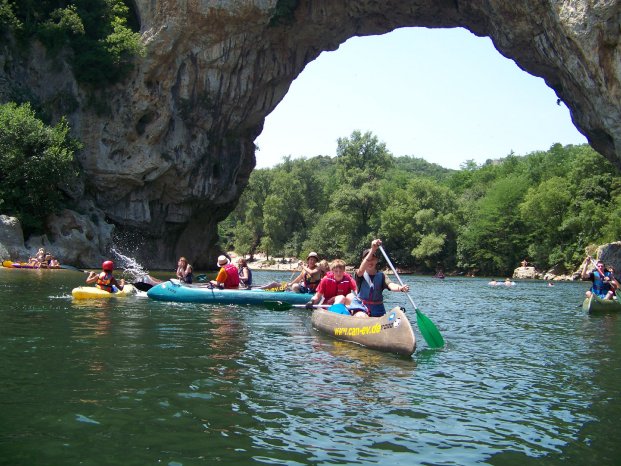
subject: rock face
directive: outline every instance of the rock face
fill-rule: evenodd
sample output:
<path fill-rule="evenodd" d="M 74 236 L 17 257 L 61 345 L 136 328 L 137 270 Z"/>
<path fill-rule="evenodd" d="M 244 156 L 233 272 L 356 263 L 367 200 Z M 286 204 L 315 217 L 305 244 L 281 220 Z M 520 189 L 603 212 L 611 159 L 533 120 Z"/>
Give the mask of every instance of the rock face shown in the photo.
<path fill-rule="evenodd" d="M 28 252 L 25 247 L 24 243 L 22 227 L 18 219 L 16 218 L 4 215 L 0 215 L 0 260 L 18 260 L 22 258 L 27 260 Z"/>
<path fill-rule="evenodd" d="M 539 277 L 539 275 L 534 267 L 522 266 L 524 267 L 519 267 L 514 270 L 513 274 L 513 278 L 518 279 L 535 279 Z"/>
<path fill-rule="evenodd" d="M 603 261 L 605 265 L 609 267 L 613 267 L 616 275 L 621 276 L 621 242 L 613 242 L 600 246 L 597 251 L 596 256 L 599 259 Z"/>
<path fill-rule="evenodd" d="M 114 226 L 105 222 L 105 217 L 103 213 L 91 205 L 81 206 L 85 214 L 78 214 L 71 210 L 65 209 L 59 213 L 50 215 L 46 222 L 48 234 L 40 236 L 32 236 L 26 244 L 31 251 L 35 251 L 42 247 L 56 257 L 60 259 L 62 263 L 83 266 L 99 266 L 103 260 L 113 258 L 109 255 L 103 255 L 103 251 L 110 253 L 112 247 L 111 240 Z"/>
<path fill-rule="evenodd" d="M 83 89 L 74 81 L 69 68 L 47 63 L 43 49 L 35 46 L 26 62 L 13 56 L 5 43 L 0 49 L 0 98 L 7 101 L 16 89 L 26 89 L 58 115 L 67 112 L 74 132 L 86 145 L 78 158 L 87 175 L 76 197 L 92 199 L 116 227 L 123 244 L 139 245 L 138 257 L 151 267 L 170 267 L 179 255 L 189 256 L 197 268 L 214 264 L 216 226 L 234 207 L 255 164 L 254 140 L 261 132 L 264 119 L 283 98 L 294 78 L 323 51 L 333 50 L 350 37 L 385 33 L 399 27 L 465 28 L 480 36 L 490 36 L 500 54 L 512 59 L 526 72 L 543 78 L 571 110 L 572 120 L 597 151 L 621 168 L 621 4 L 618 0 L 537 2 L 433 0 L 365 0 L 342 2 L 319 0 L 159 0 L 133 0 L 147 52 L 130 79 L 111 88 L 94 92 Z M 64 104 L 69 101 L 78 102 L 76 108 Z M 102 104 L 94 109 L 93 100 Z"/>
<path fill-rule="evenodd" d="M 102 261 L 112 257 L 102 255 L 102 251 L 111 251 L 110 243 L 114 226 L 105 222 L 104 213 L 91 205 L 83 205 L 81 209 L 88 213 L 82 214 L 66 209 L 58 214 L 53 214 L 48 217 L 46 222 L 48 234 L 31 236 L 25 244 L 21 224 L 17 218 L 4 215 L 0 215 L 0 260 L 27 261 L 29 257 L 34 257 L 38 249 L 42 247 L 49 253 L 61 260 L 63 264 L 86 266 L 98 266 Z"/>

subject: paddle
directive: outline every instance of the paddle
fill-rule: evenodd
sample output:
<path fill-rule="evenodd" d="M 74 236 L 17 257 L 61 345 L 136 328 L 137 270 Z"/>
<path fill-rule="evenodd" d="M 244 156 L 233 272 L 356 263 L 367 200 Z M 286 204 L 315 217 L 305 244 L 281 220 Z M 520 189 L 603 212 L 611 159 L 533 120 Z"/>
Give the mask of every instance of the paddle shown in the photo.
<path fill-rule="evenodd" d="M 406 293 L 407 297 L 414 308 L 416 313 L 418 326 L 421 333 L 427 344 L 432 348 L 440 348 L 444 346 L 444 339 L 435 325 L 430 319 L 419 310 L 409 293 Z M 382 246 L 380 244 L 379 248 L 388 264 L 401 285 L 404 286 L 404 284 Z"/>
<path fill-rule="evenodd" d="M 146 292 L 154 286 L 148 283 L 142 282 L 136 282 L 131 284 L 140 291 Z"/>
<path fill-rule="evenodd" d="M 78 268 L 74 266 L 62 264 L 58 266 L 60 267 L 58 268 L 69 270 L 77 271 L 83 273 L 87 273 L 89 272 Z"/>
<path fill-rule="evenodd" d="M 143 282 L 136 282 L 134 283 L 129 283 L 132 285 L 137 289 L 140 291 L 144 291 L 145 292 L 147 291 L 155 285 Z M 89 271 L 83 270 L 71 265 L 65 265 L 61 264 L 59 267 L 62 269 L 70 270 L 79 272 L 84 273 L 90 273 Z"/>
<path fill-rule="evenodd" d="M 307 308 L 305 304 L 293 304 L 281 301 L 264 301 L 263 305 L 264 304 L 267 309 L 277 311 L 282 311 L 289 310 L 293 308 Z M 335 304 L 331 305 L 313 305 L 312 308 L 329 308 L 340 309 L 340 305 L 346 309 L 346 307 L 342 304 Z M 348 310 L 346 314 L 349 314 Z"/>
<path fill-rule="evenodd" d="M 621 297 L 620 285 L 614 274 L 614 268 L 609 278 L 609 282 L 614 292 L 617 299 L 620 299 Z M 589 260 L 593 265 L 595 268 L 596 271 L 597 269 L 597 262 L 590 256 L 588 256 Z"/>

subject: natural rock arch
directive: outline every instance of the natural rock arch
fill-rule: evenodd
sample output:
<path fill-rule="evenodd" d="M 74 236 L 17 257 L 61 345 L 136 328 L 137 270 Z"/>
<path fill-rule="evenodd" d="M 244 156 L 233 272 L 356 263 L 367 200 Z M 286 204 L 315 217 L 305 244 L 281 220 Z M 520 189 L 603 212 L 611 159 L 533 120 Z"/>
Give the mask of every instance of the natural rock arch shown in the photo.
<path fill-rule="evenodd" d="M 84 106 L 71 115 L 71 121 L 86 147 L 79 158 L 88 175 L 84 191 L 123 232 L 137 230 L 143 258 L 152 267 L 171 265 L 179 254 L 191 256 L 198 267 L 213 265 L 216 225 L 234 206 L 255 164 L 253 140 L 260 134 L 264 120 L 284 96 L 295 77 L 323 51 L 334 50 L 351 36 L 383 34 L 399 27 L 465 28 L 479 36 L 489 36 L 500 53 L 513 60 L 526 72 L 543 78 L 570 109 L 573 122 L 596 150 L 621 168 L 621 48 L 620 41 L 621 5 L 617 0 L 538 2 L 432 0 L 335 2 L 330 0 L 250 0 L 246 1 L 170 0 L 134 0 L 135 10 L 148 52 L 129 81 L 105 93 L 112 115 L 98 115 Z M 53 86 L 40 84 L 35 73 L 23 73 L 41 99 L 52 98 Z M 89 96 L 74 84 L 77 101 L 85 102 Z"/>

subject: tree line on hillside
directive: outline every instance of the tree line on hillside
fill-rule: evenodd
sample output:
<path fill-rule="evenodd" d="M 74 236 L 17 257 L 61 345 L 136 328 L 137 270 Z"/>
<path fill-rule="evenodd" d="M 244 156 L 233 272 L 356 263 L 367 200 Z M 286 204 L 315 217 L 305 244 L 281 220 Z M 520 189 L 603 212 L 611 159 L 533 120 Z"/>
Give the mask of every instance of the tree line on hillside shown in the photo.
<path fill-rule="evenodd" d="M 395 263 L 400 267 L 425 272 L 442 270 L 485 275 L 507 275 L 525 258 L 542 270 L 554 268 L 560 273 L 574 270 L 583 258 L 587 247 L 621 239 L 621 179 L 615 167 L 587 145 L 553 145 L 550 149 L 519 156 L 514 154 L 479 165 L 469 160 L 458 170 L 450 170 L 414 157 L 394 157 L 372 132 L 355 131 L 348 137 L 338 139 L 335 159 L 324 156 L 293 160 L 287 157 L 275 168 L 255 170 L 235 210 L 219 226 L 220 247 L 243 254 L 262 253 L 301 257 L 313 249 L 329 259 L 340 258 L 353 265 L 359 263 L 359 255 L 374 237 L 381 237 Z"/>

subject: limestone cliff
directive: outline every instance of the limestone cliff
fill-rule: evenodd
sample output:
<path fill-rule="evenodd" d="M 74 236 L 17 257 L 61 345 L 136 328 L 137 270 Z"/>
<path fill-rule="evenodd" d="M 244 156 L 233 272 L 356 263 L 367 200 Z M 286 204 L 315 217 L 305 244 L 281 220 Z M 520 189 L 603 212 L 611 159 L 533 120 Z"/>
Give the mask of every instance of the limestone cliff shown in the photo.
<path fill-rule="evenodd" d="M 51 102 L 56 113 L 68 113 L 76 135 L 86 144 L 79 159 L 87 175 L 74 196 L 93 200 L 137 253 L 150 267 L 169 267 L 181 253 L 192 258 L 196 267 L 213 265 L 215 226 L 234 206 L 255 164 L 253 141 L 262 130 L 263 121 L 284 96 L 295 77 L 324 50 L 333 50 L 352 36 L 382 34 L 400 27 L 466 28 L 478 36 L 490 36 L 500 54 L 513 59 L 526 72 L 542 77 L 570 109 L 573 121 L 595 149 L 621 168 L 621 4 L 618 0 L 537 2 L 533 1 L 483 0 L 363 0 L 343 2 L 328 0 L 134 0 L 147 53 L 129 80 L 114 87 L 91 92 L 78 86 L 67 68 L 53 67 L 36 46 L 26 62 L 11 56 L 6 45 L 0 55 L 0 97 L 5 101 L 17 87 L 26 89 L 42 102 Z"/>

